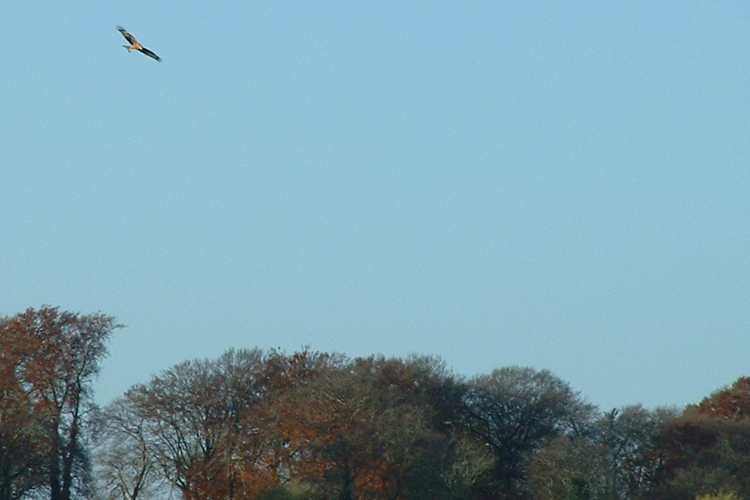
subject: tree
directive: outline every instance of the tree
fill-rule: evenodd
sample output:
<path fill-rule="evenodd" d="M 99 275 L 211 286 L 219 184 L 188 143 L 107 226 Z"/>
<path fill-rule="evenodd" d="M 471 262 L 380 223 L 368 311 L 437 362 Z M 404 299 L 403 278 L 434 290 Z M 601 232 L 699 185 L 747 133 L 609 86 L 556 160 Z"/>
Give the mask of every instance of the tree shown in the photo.
<path fill-rule="evenodd" d="M 550 441 L 531 458 L 529 466 L 529 483 L 534 500 L 588 500 L 618 497 L 608 497 L 606 479 L 608 470 L 605 449 L 588 436 L 571 437 L 561 436 Z"/>
<path fill-rule="evenodd" d="M 741 377 L 730 386 L 717 391 L 697 404 L 688 406 L 681 416 L 666 426 L 660 437 L 659 450 L 663 457 L 664 463 L 659 476 L 659 496 L 666 499 L 692 499 L 697 494 L 713 494 L 718 491 L 735 491 L 741 498 L 750 497 L 750 377 Z"/>
<path fill-rule="evenodd" d="M 158 465 L 159 473 L 163 479 L 178 488 L 185 499 L 236 499 L 253 498 L 259 490 L 276 484 L 273 474 L 262 460 L 267 448 L 264 415 L 260 410 L 265 397 L 265 385 L 263 377 L 263 353 L 258 350 L 229 350 L 216 361 L 192 361 L 181 363 L 152 379 L 148 384 L 136 386 L 126 393 L 127 403 L 134 415 L 143 422 L 143 433 L 150 456 Z"/>
<path fill-rule="evenodd" d="M 7 320 L 2 326 L 2 335 L 21 339 L 30 349 L 15 370 L 33 406 L 34 419 L 43 431 L 46 450 L 45 471 L 51 500 L 70 500 L 74 491 L 84 492 L 88 484 L 89 464 L 85 444 L 85 436 L 89 412 L 92 407 L 92 381 L 99 371 L 101 361 L 107 354 L 106 343 L 117 326 L 112 317 L 101 314 L 84 315 L 62 311 L 55 307 L 45 306 L 37 310 L 32 308 Z"/>
<path fill-rule="evenodd" d="M 750 419 L 750 377 L 739 377 L 731 386 L 723 388 L 715 392 L 710 396 L 704 399 L 697 405 L 687 407 L 686 414 L 700 415 L 728 420 L 741 421 L 739 420 Z"/>
<path fill-rule="evenodd" d="M 653 495 L 653 488 L 663 463 L 663 458 L 658 448 L 659 438 L 665 427 L 671 423 L 677 415 L 674 410 L 666 408 L 647 410 L 639 404 L 618 409 L 614 409 L 606 413 L 599 418 L 595 427 L 596 432 L 593 438 L 603 451 L 605 459 L 605 468 L 604 475 L 607 495 L 611 498 L 622 496 L 629 498 L 647 498 Z"/>
<path fill-rule="evenodd" d="M 664 457 L 664 465 L 660 473 L 658 495 L 666 500 L 691 500 L 695 494 L 708 494 L 724 490 L 737 492 L 742 498 L 750 497 L 750 423 L 746 421 L 732 421 L 687 413 L 667 426 L 660 439 L 660 451 Z"/>
<path fill-rule="evenodd" d="M 442 481 L 451 498 L 468 500 L 479 497 L 478 493 L 482 491 L 487 482 L 491 479 L 494 465 L 494 456 L 486 447 L 467 436 L 459 435 L 453 437 L 451 444 L 451 454 L 443 464 L 441 474 Z"/>
<path fill-rule="evenodd" d="M 494 492 L 487 495 L 502 498 L 528 498 L 527 471 L 528 462 L 534 452 L 538 450 L 548 441 L 562 434 L 580 434 L 590 422 L 594 408 L 585 402 L 564 382 L 547 371 L 537 371 L 530 368 L 511 367 L 494 370 L 491 374 L 477 377 L 470 381 L 465 403 L 465 424 L 470 433 L 481 443 L 488 447 L 495 457 Z"/>
<path fill-rule="evenodd" d="M 447 435 L 435 427 L 440 410 L 434 405 L 435 389 L 442 383 L 438 367 L 423 359 L 400 360 L 371 357 L 352 360 L 338 359 L 333 363 L 319 367 L 315 375 L 296 385 L 277 399 L 273 407 L 280 418 L 279 424 L 286 448 L 294 452 L 289 461 L 291 476 L 311 486 L 311 495 L 348 500 L 359 498 L 395 499 L 400 498 L 445 498 L 448 490 L 443 479 L 445 463 L 450 451 L 450 441 Z M 442 421 L 441 428 L 448 429 L 447 421 Z"/>
<path fill-rule="evenodd" d="M 48 453 L 46 437 L 40 421 L 34 414 L 34 404 L 20 376 L 20 369 L 33 351 L 31 344 L 20 332 L 9 329 L 5 320 L 0 320 L 0 500 L 13 500 L 21 498 L 32 491 L 40 489 L 46 483 L 44 467 Z"/>
<path fill-rule="evenodd" d="M 666 409 L 648 410 L 638 404 L 620 409 L 614 409 L 601 415 L 586 434 L 575 436 L 562 436 L 550 442 L 531 459 L 530 477 L 535 499 L 539 500 L 560 498 L 581 500 L 586 499 L 655 498 L 653 491 L 662 465 L 662 458 L 658 448 L 659 439 L 664 428 L 675 416 L 674 411 Z"/>
<path fill-rule="evenodd" d="M 145 418 L 137 414 L 127 398 L 120 398 L 111 404 L 96 416 L 96 438 L 97 444 L 95 456 L 96 462 L 95 470 L 99 495 L 113 500 L 117 499 L 134 500 L 147 496 L 153 491 L 158 489 L 160 485 L 157 462 L 149 447 Z"/>

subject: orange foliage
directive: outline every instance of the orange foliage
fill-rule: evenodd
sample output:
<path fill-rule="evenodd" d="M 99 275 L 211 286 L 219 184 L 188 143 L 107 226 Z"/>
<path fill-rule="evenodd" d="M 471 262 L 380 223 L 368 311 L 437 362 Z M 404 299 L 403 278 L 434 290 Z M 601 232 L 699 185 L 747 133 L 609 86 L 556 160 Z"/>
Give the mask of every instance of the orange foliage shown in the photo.
<path fill-rule="evenodd" d="M 735 420 L 750 418 L 750 377 L 742 377 L 737 380 L 729 387 L 719 391 L 706 398 L 691 410 L 700 415 Z"/>

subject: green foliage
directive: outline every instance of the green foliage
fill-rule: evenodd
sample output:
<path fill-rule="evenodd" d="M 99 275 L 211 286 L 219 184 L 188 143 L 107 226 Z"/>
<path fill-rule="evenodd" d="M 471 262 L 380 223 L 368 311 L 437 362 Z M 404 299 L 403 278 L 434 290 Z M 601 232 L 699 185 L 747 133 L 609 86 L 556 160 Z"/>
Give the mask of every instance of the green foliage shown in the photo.
<path fill-rule="evenodd" d="M 712 494 L 700 495 L 695 498 L 695 500 L 740 500 L 740 498 L 737 494 L 730 492 L 720 492 L 722 493 Z"/>
<path fill-rule="evenodd" d="M 468 499 L 476 497 L 476 493 L 481 490 L 483 485 L 491 481 L 494 464 L 494 457 L 487 447 L 466 436 L 462 436 L 454 443 L 451 458 L 444 463 L 442 474 L 442 481 L 452 498 L 459 499 Z"/>

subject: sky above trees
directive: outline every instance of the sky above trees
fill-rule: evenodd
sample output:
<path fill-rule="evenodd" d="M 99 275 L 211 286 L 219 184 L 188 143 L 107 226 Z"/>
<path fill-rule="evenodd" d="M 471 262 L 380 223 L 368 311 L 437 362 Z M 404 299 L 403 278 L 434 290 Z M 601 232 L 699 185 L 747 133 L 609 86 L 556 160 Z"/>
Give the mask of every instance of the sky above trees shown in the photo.
<path fill-rule="evenodd" d="M 181 360 L 217 356 L 228 348 L 248 346 L 315 349 L 352 355 L 425 353 L 440 355 L 455 371 L 469 376 L 512 364 L 548 369 L 604 407 L 641 402 L 647 405 L 693 402 L 744 373 L 749 342 L 747 306 L 750 264 L 746 218 L 750 211 L 748 9 L 742 2 L 629 2 L 625 5 L 546 2 L 524 5 L 489 2 L 377 2 L 366 6 L 337 1 L 315 4 L 214 1 L 104 3 L 84 0 L 70 5 L 0 2 L 0 30 L 16 49 L 4 51 L 0 93 L 0 163 L 2 167 L 0 270 L 0 314 L 10 314 L 46 303 L 81 312 L 105 311 L 127 326 L 114 338 L 95 391 L 103 403 Z M 160 64 L 124 50 L 115 25 L 123 25 L 165 60 Z"/>

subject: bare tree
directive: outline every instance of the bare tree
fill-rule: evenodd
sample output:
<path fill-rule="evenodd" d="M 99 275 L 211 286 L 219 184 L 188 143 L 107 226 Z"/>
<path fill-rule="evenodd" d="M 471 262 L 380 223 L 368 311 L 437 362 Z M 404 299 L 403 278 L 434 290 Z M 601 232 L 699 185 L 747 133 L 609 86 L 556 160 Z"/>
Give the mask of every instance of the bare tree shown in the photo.
<path fill-rule="evenodd" d="M 134 500 L 146 497 L 152 492 L 159 489 L 160 485 L 158 466 L 149 445 L 145 419 L 137 414 L 128 398 L 120 398 L 111 404 L 96 416 L 96 438 L 97 444 L 95 452 L 97 488 L 102 496 L 113 500 L 117 499 Z"/>

